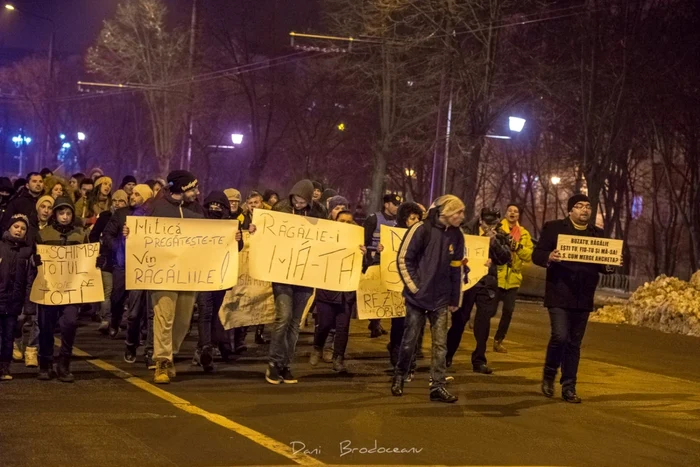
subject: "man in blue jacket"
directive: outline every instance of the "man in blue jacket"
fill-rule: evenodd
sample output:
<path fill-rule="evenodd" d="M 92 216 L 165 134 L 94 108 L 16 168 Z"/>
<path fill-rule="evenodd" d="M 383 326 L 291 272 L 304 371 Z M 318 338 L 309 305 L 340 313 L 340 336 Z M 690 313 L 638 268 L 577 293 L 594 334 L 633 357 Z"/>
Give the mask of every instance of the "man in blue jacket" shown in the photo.
<path fill-rule="evenodd" d="M 464 219 L 464 203 L 454 195 L 444 195 L 437 199 L 429 211 L 427 219 L 414 225 L 405 235 L 398 252 L 397 261 L 400 276 L 404 284 L 404 294 L 406 305 L 405 328 L 391 389 L 393 396 L 401 396 L 403 392 L 403 382 L 408 377 L 418 337 L 425 324 L 426 317 L 430 321 L 432 337 L 432 351 L 430 401 L 454 403 L 458 398 L 446 390 L 446 357 L 447 313 L 456 311 L 461 303 L 461 288 L 463 280 L 464 236 L 459 228 Z"/>

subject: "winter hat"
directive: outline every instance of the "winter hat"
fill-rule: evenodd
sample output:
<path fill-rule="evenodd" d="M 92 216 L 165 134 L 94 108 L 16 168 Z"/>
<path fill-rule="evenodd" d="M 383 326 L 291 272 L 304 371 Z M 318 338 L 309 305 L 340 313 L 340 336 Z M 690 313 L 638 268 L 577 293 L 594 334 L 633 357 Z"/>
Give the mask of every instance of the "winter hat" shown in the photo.
<path fill-rule="evenodd" d="M 123 188 L 126 184 L 131 183 L 137 184 L 137 181 L 135 177 L 131 175 L 126 175 L 122 180 L 120 187 L 121 188 Z"/>
<path fill-rule="evenodd" d="M 114 202 L 118 200 L 121 200 L 127 203 L 128 203 L 128 195 L 124 190 L 120 189 L 119 189 L 112 194 L 112 202 Z"/>
<path fill-rule="evenodd" d="M 0 177 L 0 192 L 7 192 L 11 194 L 15 191 L 13 185 L 11 181 L 8 177 Z"/>
<path fill-rule="evenodd" d="M 146 184 L 137 184 L 134 188 L 133 192 L 137 192 L 145 199 L 143 200 L 147 200 L 153 197 L 153 190 Z"/>
<path fill-rule="evenodd" d="M 95 180 L 95 186 L 98 186 L 104 184 L 108 184 L 113 185 L 112 180 L 110 177 L 106 176 L 101 176 Z"/>
<path fill-rule="evenodd" d="M 395 205 L 395 206 L 399 206 L 402 202 L 402 201 L 401 197 L 397 194 L 395 193 L 391 193 L 393 194 L 387 194 L 383 196 L 383 203 L 391 203 Z M 449 195 L 444 195 L 447 196 Z"/>
<path fill-rule="evenodd" d="M 206 208 L 213 203 L 217 204 L 223 209 L 229 210 L 229 203 L 228 198 L 225 193 L 226 192 L 215 190 L 208 194 L 208 195 L 204 200 L 203 206 Z"/>
<path fill-rule="evenodd" d="M 501 214 L 499 210 L 495 208 L 489 207 L 485 207 L 481 209 L 480 217 L 482 221 L 488 224 L 495 224 L 499 222 L 501 218 Z"/>
<path fill-rule="evenodd" d="M 316 190 L 323 191 L 323 187 L 322 183 L 321 183 L 317 181 L 312 181 L 312 183 L 315 191 Z"/>
<path fill-rule="evenodd" d="M 26 228 L 28 229 L 29 227 L 29 221 L 27 216 L 23 214 L 17 214 L 13 215 L 10 219 L 10 224 L 9 222 L 8 228 L 14 224 L 14 223 L 19 221 L 25 223 Z"/>
<path fill-rule="evenodd" d="M 70 198 L 65 196 L 61 196 L 55 200 L 53 207 L 53 211 L 54 213 L 60 208 L 66 207 L 70 208 L 73 213 L 75 213 L 75 208 L 73 203 Z"/>
<path fill-rule="evenodd" d="M 226 196 L 228 200 L 236 200 L 240 201 L 241 199 L 241 194 L 239 190 L 233 188 L 229 188 L 224 190 L 223 191 Z"/>
<path fill-rule="evenodd" d="M 440 216 L 449 217 L 461 210 L 463 210 L 465 207 L 464 203 L 455 195 L 448 194 L 442 196 L 435 200 L 434 206 L 438 208 Z"/>
<path fill-rule="evenodd" d="M 167 181 L 171 193 L 180 194 L 197 187 L 198 185 L 198 181 L 195 176 L 195 175 L 188 171 L 184 170 L 176 170 L 169 173 L 167 177 Z"/>
<path fill-rule="evenodd" d="M 568 202 L 567 203 L 567 212 L 571 212 L 573 208 L 577 203 L 582 202 L 586 202 L 590 203 L 590 200 L 588 196 L 584 194 L 580 193 L 578 193 L 569 198 Z"/>
<path fill-rule="evenodd" d="M 270 199 L 273 195 L 277 197 L 278 201 L 280 197 L 278 193 L 272 190 L 268 189 L 264 191 L 263 197 L 263 201 L 265 202 L 269 202 Z"/>
<path fill-rule="evenodd" d="M 337 206 L 343 205 L 347 208 L 349 204 L 348 200 L 340 195 L 336 195 L 328 199 L 328 208 L 329 212 L 334 210 Z"/>
<path fill-rule="evenodd" d="M 40 207 L 43 202 L 48 201 L 50 202 L 51 206 L 52 209 L 53 207 L 55 202 L 53 197 L 49 195 L 44 195 L 39 198 L 36 204 L 36 210 Z"/>

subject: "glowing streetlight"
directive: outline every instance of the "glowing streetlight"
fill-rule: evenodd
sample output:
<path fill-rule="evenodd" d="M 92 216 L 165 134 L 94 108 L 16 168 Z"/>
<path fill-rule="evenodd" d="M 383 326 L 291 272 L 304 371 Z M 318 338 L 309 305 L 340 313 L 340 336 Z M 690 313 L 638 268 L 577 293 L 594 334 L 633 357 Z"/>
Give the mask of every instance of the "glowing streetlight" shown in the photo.
<path fill-rule="evenodd" d="M 551 183 L 556 186 L 556 185 L 560 184 L 561 180 L 560 177 L 556 176 L 552 176 L 551 179 Z"/>
<path fill-rule="evenodd" d="M 522 118 L 516 117 L 511 116 L 510 118 L 509 116 L 509 129 L 512 131 L 517 132 L 521 132 L 523 129 L 526 122 L 526 120 Z"/>
<path fill-rule="evenodd" d="M 231 137 L 232 142 L 234 145 L 238 145 L 242 144 L 243 140 L 243 134 L 232 134 Z"/>
<path fill-rule="evenodd" d="M 405 168 L 404 172 L 406 176 L 410 178 L 414 178 L 416 176 L 416 172 L 414 169 L 410 168 Z"/>
<path fill-rule="evenodd" d="M 7 3 L 6 5 L 5 3 L 5 9 L 12 11 L 16 10 L 15 9 L 15 7 L 11 4 Z"/>
<path fill-rule="evenodd" d="M 65 149 L 69 149 L 71 148 L 71 144 L 70 142 L 66 142 L 62 144 L 62 148 Z"/>
<path fill-rule="evenodd" d="M 84 141 L 86 138 L 86 137 L 85 133 L 81 132 L 78 132 L 77 135 L 78 140 L 80 141 Z"/>

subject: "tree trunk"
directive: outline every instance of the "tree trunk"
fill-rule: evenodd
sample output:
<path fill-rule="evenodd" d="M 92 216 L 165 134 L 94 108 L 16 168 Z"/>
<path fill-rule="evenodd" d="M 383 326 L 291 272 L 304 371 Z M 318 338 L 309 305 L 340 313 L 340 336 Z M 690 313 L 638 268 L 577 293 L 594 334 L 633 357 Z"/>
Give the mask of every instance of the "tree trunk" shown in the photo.
<path fill-rule="evenodd" d="M 380 210 L 382 198 L 384 194 L 384 181 L 387 165 L 386 155 L 389 149 L 389 142 L 388 137 L 384 137 L 381 143 L 381 146 L 374 151 L 374 169 L 372 175 L 372 181 L 369 206 L 370 212 L 376 212 Z"/>
<path fill-rule="evenodd" d="M 478 184 L 478 180 L 481 152 L 483 148 L 483 141 L 480 136 L 469 153 L 463 159 L 466 172 L 464 179 L 463 194 L 463 201 L 465 204 L 465 219 L 471 220 L 477 211 L 475 204 L 479 188 Z"/>

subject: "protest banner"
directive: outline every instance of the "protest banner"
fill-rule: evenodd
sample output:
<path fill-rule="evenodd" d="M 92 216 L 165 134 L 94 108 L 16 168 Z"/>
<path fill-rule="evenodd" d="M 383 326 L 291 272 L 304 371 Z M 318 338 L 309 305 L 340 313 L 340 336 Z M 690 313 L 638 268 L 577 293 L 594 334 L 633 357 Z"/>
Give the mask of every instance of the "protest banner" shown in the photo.
<path fill-rule="evenodd" d="M 357 315 L 359 320 L 368 319 L 376 319 L 401 317 L 405 316 L 406 310 L 405 302 L 401 292 L 389 290 L 382 284 L 380 266 L 376 265 L 369 267 L 361 279 L 357 291 Z"/>
<path fill-rule="evenodd" d="M 402 292 L 404 285 L 399 274 L 397 264 L 397 255 L 403 238 L 408 229 L 382 225 L 380 228 L 380 242 L 384 249 L 380 256 L 381 278 L 382 285 L 388 290 Z"/>
<path fill-rule="evenodd" d="M 126 290 L 135 290 L 215 291 L 229 288 L 236 284 L 238 276 L 238 245 L 234 237 L 238 229 L 238 221 L 127 216 L 126 224 L 129 229 L 129 235 L 126 241 Z"/>
<path fill-rule="evenodd" d="M 250 236 L 249 232 L 243 232 L 244 248 L 239 254 L 238 282 L 231 290 L 227 291 L 218 315 L 224 329 L 229 329 L 246 326 L 273 323 L 275 315 L 275 306 L 271 282 L 253 279 L 249 273 L 250 249 Z"/>
<path fill-rule="evenodd" d="M 361 227 L 337 222 L 272 211 L 256 209 L 253 215 L 253 223 L 257 230 L 250 238 L 251 250 L 249 269 L 251 277 L 258 280 L 339 291 L 356 291 L 360 279 L 362 267 L 362 253 L 359 247 L 364 244 L 364 231 Z"/>
<path fill-rule="evenodd" d="M 468 260 L 467 265 L 469 269 L 467 281 L 463 286 L 461 290 L 465 291 L 470 289 L 479 282 L 482 278 L 488 274 L 488 268 L 486 264 L 489 258 L 490 238 L 482 236 L 464 235 L 465 245 L 465 256 Z"/>
<path fill-rule="evenodd" d="M 581 262 L 614 266 L 620 266 L 622 263 L 622 258 L 623 240 L 589 237 L 565 235 L 558 235 L 557 248 L 560 252 L 563 261 Z"/>
<path fill-rule="evenodd" d="M 65 246 L 41 245 L 36 245 L 37 253 L 41 258 L 42 264 L 38 267 L 37 274 L 30 293 L 30 302 L 45 305 L 61 305 L 103 302 L 104 294 L 101 272 L 96 266 L 96 261 L 99 255 L 100 243 L 85 244 Z"/>

